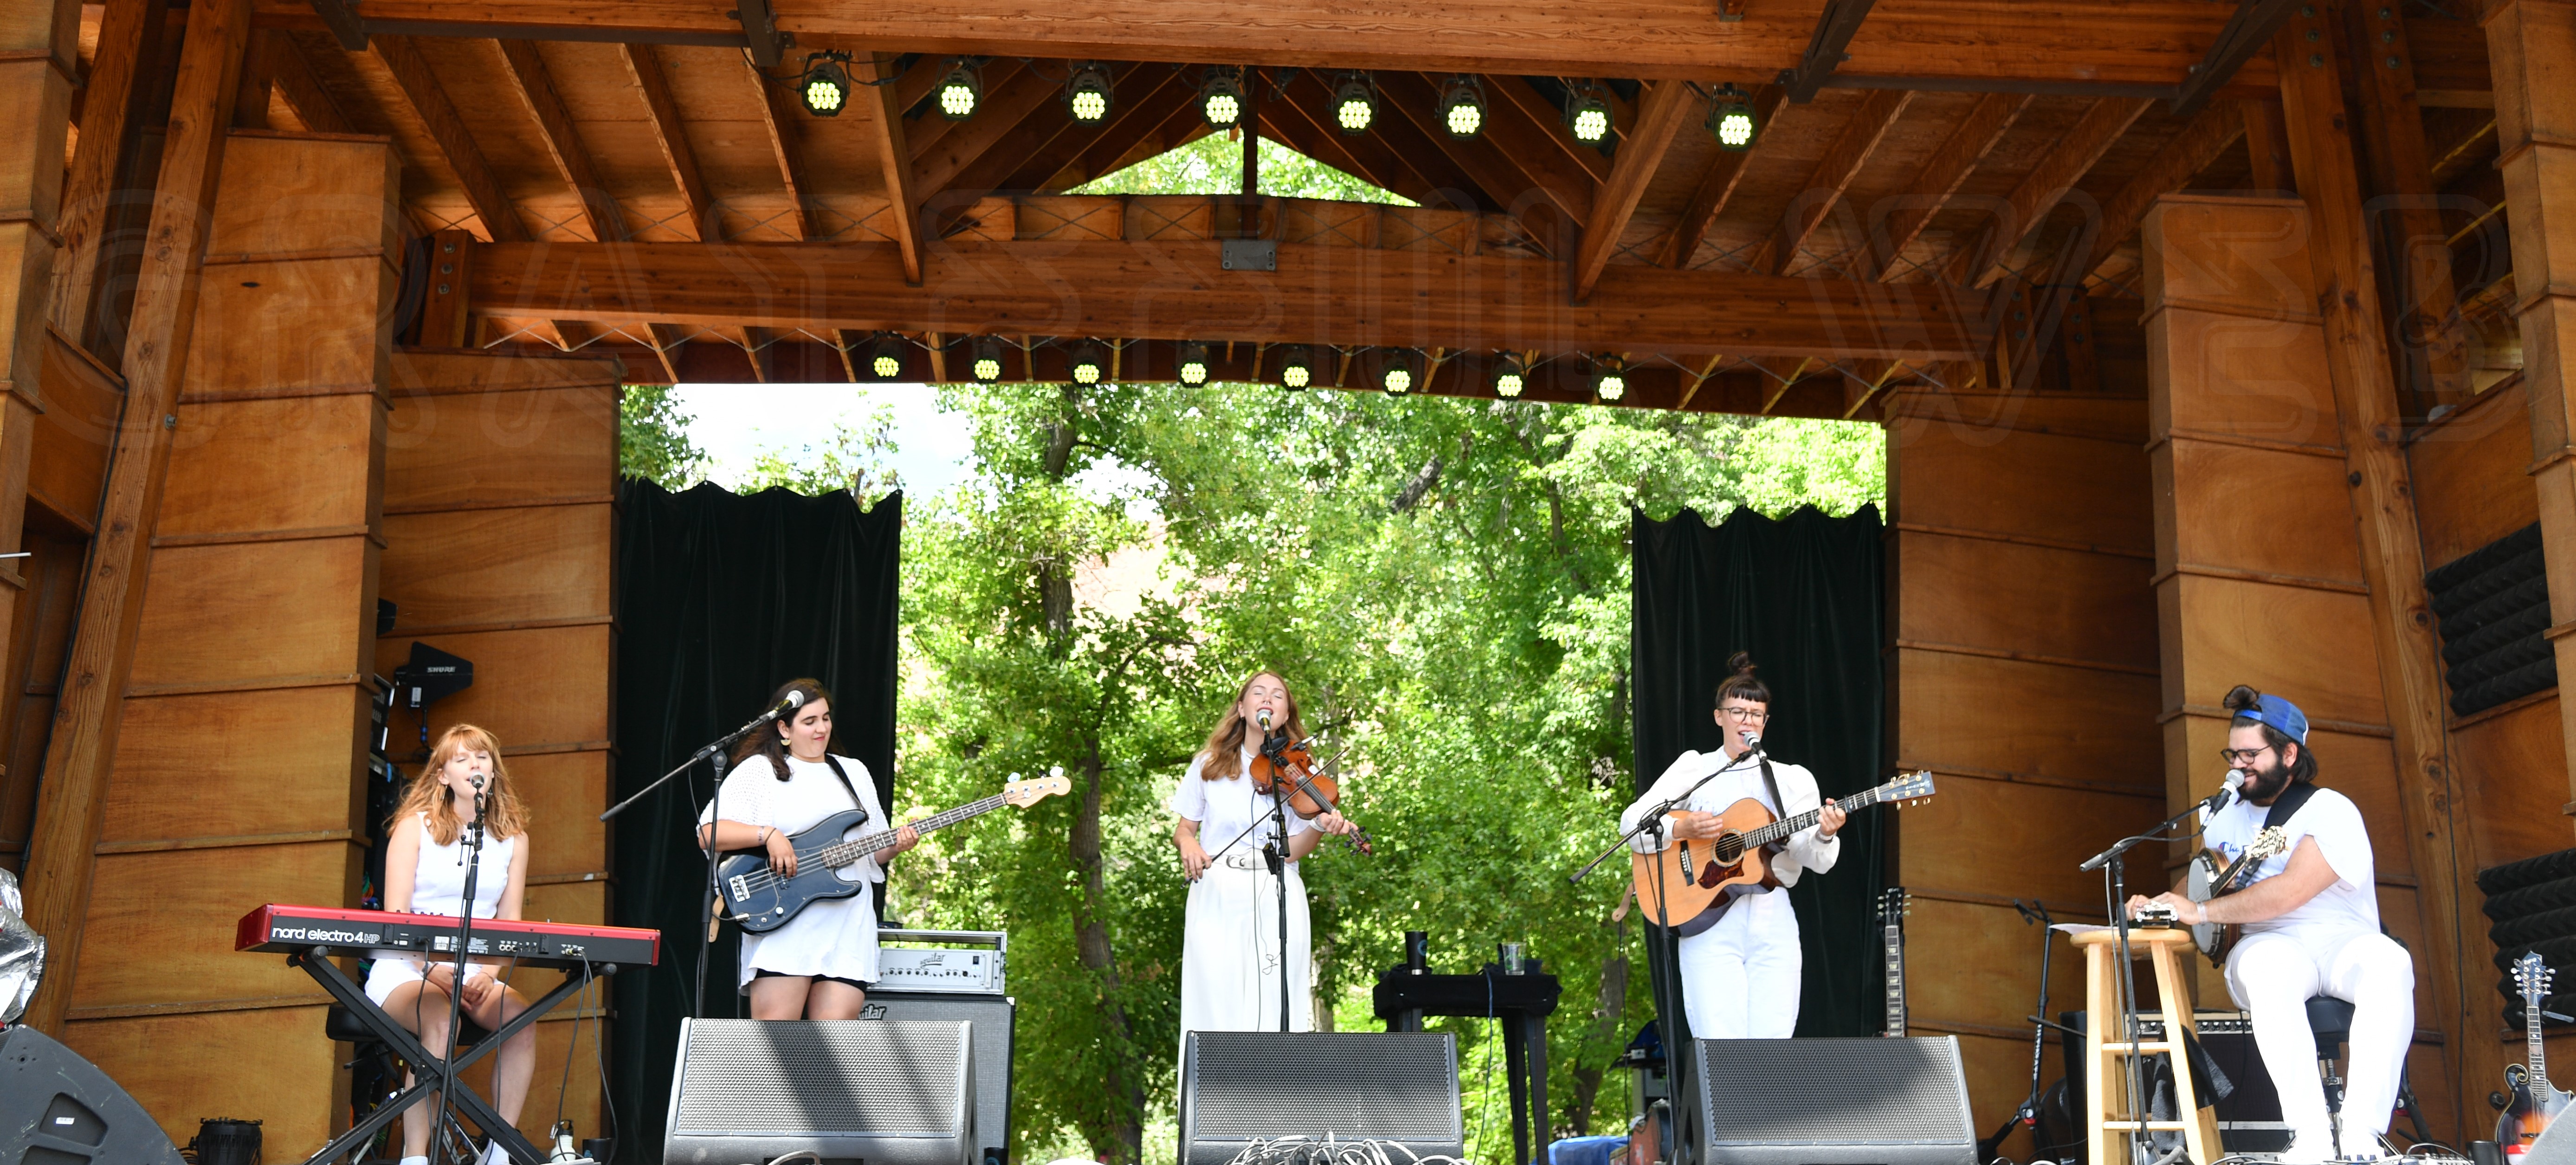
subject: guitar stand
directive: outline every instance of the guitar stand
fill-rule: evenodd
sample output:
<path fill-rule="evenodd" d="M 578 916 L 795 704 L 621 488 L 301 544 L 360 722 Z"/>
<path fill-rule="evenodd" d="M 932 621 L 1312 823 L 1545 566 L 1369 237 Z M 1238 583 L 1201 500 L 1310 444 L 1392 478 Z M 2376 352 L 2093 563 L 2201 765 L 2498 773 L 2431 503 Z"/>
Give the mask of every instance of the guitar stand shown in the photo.
<path fill-rule="evenodd" d="M 369 1141 L 427 1093 L 444 1089 L 449 1101 L 520 1165 L 544 1165 L 548 1157 L 501 1117 L 492 1105 L 457 1077 L 549 1011 L 590 984 L 598 974 L 615 974 L 615 964 L 582 965 L 579 969 L 568 969 L 565 981 L 450 1064 L 434 1058 L 415 1036 L 366 996 L 362 988 L 329 960 L 327 948 L 318 948 L 286 956 L 289 964 L 306 972 L 357 1021 L 412 1067 L 414 1083 L 383 1103 L 308 1159 L 305 1165 L 320 1165 L 338 1160 Z"/>

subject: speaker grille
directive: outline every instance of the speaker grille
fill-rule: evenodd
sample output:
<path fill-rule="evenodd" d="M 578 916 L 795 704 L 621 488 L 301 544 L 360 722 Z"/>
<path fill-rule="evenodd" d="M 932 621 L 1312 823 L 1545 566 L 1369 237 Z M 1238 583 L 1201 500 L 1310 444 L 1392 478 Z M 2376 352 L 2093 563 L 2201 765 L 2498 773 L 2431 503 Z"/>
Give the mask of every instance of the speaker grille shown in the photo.
<path fill-rule="evenodd" d="M 1953 1148 L 1972 1161 L 1974 1136 L 1955 1040 L 1945 1037 L 1910 1039 L 1697 1040 L 1712 1160 L 1745 1158 L 1723 1152 L 1728 1147 L 1828 1146 Z M 1802 1161 L 1857 1160 L 1847 1154 L 1810 1155 Z M 1932 1159 L 1907 1155 L 1867 1157 L 1879 1161 Z"/>
<path fill-rule="evenodd" d="M 1435 1033 L 1295 1033 L 1191 1032 L 1188 1135 L 1196 1141 L 1238 1141 L 1285 1136 L 1364 1138 L 1447 1144 L 1462 1140 L 1453 1043 L 1447 1035 Z"/>
<path fill-rule="evenodd" d="M 771 1023 L 749 1020 L 698 1020 L 691 1025 L 673 1131 L 676 1136 L 860 1135 L 882 1137 L 963 1137 L 967 1130 L 959 1074 L 969 1030 L 964 1024 L 919 1022 Z"/>

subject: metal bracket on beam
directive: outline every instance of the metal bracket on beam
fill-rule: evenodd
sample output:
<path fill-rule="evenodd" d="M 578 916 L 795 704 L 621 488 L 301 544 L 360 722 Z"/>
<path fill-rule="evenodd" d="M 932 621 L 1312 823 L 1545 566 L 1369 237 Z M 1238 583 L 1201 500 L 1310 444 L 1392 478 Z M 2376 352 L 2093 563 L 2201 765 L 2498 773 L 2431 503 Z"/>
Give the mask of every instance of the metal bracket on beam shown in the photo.
<path fill-rule="evenodd" d="M 728 15 L 738 21 L 743 29 L 747 50 L 753 62 L 763 69 L 776 68 L 792 38 L 778 30 L 774 11 L 769 0 L 739 0 L 739 8 Z"/>
<path fill-rule="evenodd" d="M 2179 119 L 2196 115 L 2220 89 L 2230 82 L 2240 67 L 2270 41 L 2298 4 L 2314 0 L 2239 0 L 2234 14 L 2200 62 L 2193 65 L 2173 102 L 2170 113 Z M 2281 61 L 2280 68 L 2291 68 L 2290 61 Z"/>
<path fill-rule="evenodd" d="M 1829 0 L 1821 14 L 1809 44 L 1796 67 L 1780 72 L 1778 81 L 1787 90 L 1789 102 L 1802 104 L 1810 102 L 1848 55 L 1845 50 L 1874 5 L 1875 0 Z"/>
<path fill-rule="evenodd" d="M 310 0 L 311 6 L 325 24 L 344 50 L 352 53 L 365 51 L 368 46 L 368 34 L 353 7 L 355 0 Z"/>

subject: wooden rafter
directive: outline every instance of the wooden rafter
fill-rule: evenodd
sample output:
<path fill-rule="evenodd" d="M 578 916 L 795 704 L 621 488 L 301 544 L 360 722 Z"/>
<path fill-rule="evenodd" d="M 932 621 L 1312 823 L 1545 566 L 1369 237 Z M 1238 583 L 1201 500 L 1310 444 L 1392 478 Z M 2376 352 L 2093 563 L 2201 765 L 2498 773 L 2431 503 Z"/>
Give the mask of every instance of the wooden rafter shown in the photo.
<path fill-rule="evenodd" d="M 1604 183 L 1584 232 L 1573 268 L 1573 296 L 1578 303 L 1590 297 L 1638 203 L 1683 124 L 1700 108 L 1699 99 L 1685 82 L 1668 80 L 1654 84 L 1644 95 L 1637 120 L 1622 145 L 1609 180 Z"/>
<path fill-rule="evenodd" d="M 1606 181 L 1611 173 L 1610 157 L 1599 148 L 1578 142 L 1563 127 L 1562 112 L 1523 77 L 1508 75 L 1488 76 L 1489 96 L 1516 109 L 1532 124 L 1540 128 L 1562 156 L 1586 173 L 1597 183 Z M 1623 131 L 1635 123 L 1632 115 L 1619 120 L 1618 125 Z"/>
<path fill-rule="evenodd" d="M 1028 70 L 1028 64 L 1016 59 L 993 61 L 979 70 L 983 96 L 975 116 L 963 122 L 951 121 L 934 108 L 909 118 L 905 135 L 911 161 L 917 165 L 937 151 L 947 135 L 973 127 L 989 115 L 994 97 L 1019 81 Z M 928 73 L 924 96 L 946 74 L 935 66 Z M 902 106 L 908 114 L 913 108 L 910 103 Z"/>
<path fill-rule="evenodd" d="M 1324 77 L 1317 76 L 1310 82 L 1301 77 L 1290 80 L 1282 99 L 1263 104 L 1260 114 L 1265 129 L 1294 149 L 1417 202 L 1429 200 L 1437 185 L 1375 132 L 1347 136 L 1340 132 L 1330 105 L 1333 95 Z"/>
<path fill-rule="evenodd" d="M 1123 73 L 1114 83 L 1115 104 L 1105 124 L 1091 128 L 1072 127 L 1018 157 L 1009 170 L 983 186 L 998 190 L 1054 190 L 1056 181 L 1089 150 L 1106 142 L 1126 142 L 1160 124 L 1188 101 L 1191 91 L 1170 69 L 1140 68 Z M 982 183 L 986 162 L 998 163 L 1013 160 L 1007 146 L 988 155 L 958 181 Z"/>
<path fill-rule="evenodd" d="M 305 131 L 316 133 L 351 133 L 351 123 L 312 72 L 311 63 L 293 37 L 284 37 L 268 59 L 274 94 L 283 100 Z"/>
<path fill-rule="evenodd" d="M 1143 338 L 1418 346 L 1478 350 L 1708 352 L 1929 360 L 1974 358 L 1985 340 L 1969 306 L 1941 286 L 1668 271 L 1640 265 L 1610 265 L 1588 304 L 1566 303 L 1571 264 L 1551 259 L 1280 243 L 1278 269 L 1253 278 L 1221 270 L 1217 251 L 1202 240 L 989 242 L 957 238 L 930 252 L 924 288 L 902 285 L 895 248 L 883 243 L 778 244 L 564 243 L 494 245 L 471 264 L 474 308 L 494 315 L 778 328 L 1111 335 Z"/>
<path fill-rule="evenodd" d="M 1581 148 L 1591 154 L 1598 168 L 1583 165 L 1563 148 L 1568 142 L 1559 114 L 1542 100 L 1537 102 L 1539 114 L 1509 98 L 1512 89 L 1536 95 L 1520 77 L 1494 76 L 1484 78 L 1487 92 L 1486 120 L 1481 137 L 1500 149 L 1528 178 L 1530 187 L 1581 193 L 1587 205 L 1596 196 L 1608 172 L 1607 162 L 1597 149 Z M 1438 92 L 1433 78 L 1424 77 L 1422 86 Z M 1633 133 L 1635 124 L 1632 118 L 1618 123 Z"/>
<path fill-rule="evenodd" d="M 594 239 L 605 241 L 625 238 L 626 230 L 614 202 L 602 183 L 596 166 L 556 88 L 535 42 L 522 40 L 496 40 L 513 87 L 536 124 L 539 137 L 556 165 L 557 172 L 573 189 L 580 202 L 586 224 Z"/>
<path fill-rule="evenodd" d="M 66 336 L 85 338 L 96 294 L 101 248 L 125 138 L 147 54 L 152 53 L 166 16 L 160 0 L 110 0 L 102 14 L 79 145 L 73 154 L 55 226 L 59 236 L 52 274 L 50 318 Z"/>
<path fill-rule="evenodd" d="M 1059 127 L 1069 120 L 1058 99 L 1062 91 L 1062 83 L 1033 68 L 1023 68 L 1000 87 L 988 88 L 974 117 L 939 136 L 933 144 L 912 154 L 910 187 L 924 202 L 938 198 L 965 170 L 1024 124 L 1053 123 Z"/>
<path fill-rule="evenodd" d="M 495 242 L 526 240 L 530 235 L 448 95 L 407 36 L 373 35 L 365 54 L 385 70 L 453 174 L 482 227 L 484 237 Z"/>
<path fill-rule="evenodd" d="M 715 207 L 694 148 L 685 131 L 682 116 L 656 48 L 648 45 L 622 45 L 619 50 L 647 110 L 647 121 L 683 206 L 682 229 L 699 242 L 722 238 Z"/>
<path fill-rule="evenodd" d="M 2307 0 L 2239 0 L 2229 20 L 2182 84 L 2170 111 L 2176 116 L 2195 116 L 2237 72 L 2261 50 L 2294 9 Z"/>
<path fill-rule="evenodd" d="M 750 86 L 791 210 L 792 237 L 800 241 L 814 238 L 813 222 L 806 194 L 804 152 L 797 137 L 793 119 L 800 112 L 787 108 L 787 99 L 761 68 L 745 56 L 742 61 L 746 83 Z"/>
<path fill-rule="evenodd" d="M 889 207 L 890 229 L 900 248 L 907 283 L 918 284 L 921 279 L 921 234 L 917 218 L 919 205 L 908 148 L 905 141 L 905 127 L 890 58 L 874 55 L 860 62 L 859 79 L 869 82 L 867 108 L 873 116 L 870 134 Z"/>
<path fill-rule="evenodd" d="M 1686 267 L 1705 237 L 1708 228 L 1725 207 L 1761 142 L 1758 138 L 1750 149 L 1739 151 L 1721 149 L 1715 152 L 1668 240 L 1659 261 L 1661 266 L 1677 269 Z M 1786 102 L 1786 90 L 1779 85 L 1760 86 L 1750 97 L 1758 124 L 1768 128 Z"/>
<path fill-rule="evenodd" d="M 1957 251 L 1945 271 L 1951 281 L 1981 288 L 2003 274 L 2003 266 L 2023 242 L 2150 104 L 2147 99 L 2114 97 L 2097 100 L 2058 140 L 2016 187 L 1982 240 Z"/>
<path fill-rule="evenodd" d="M 2211 104 L 2203 109 L 2103 205 L 2100 230 L 2093 240 L 2088 259 L 2072 272 L 2079 279 L 2098 269 L 2121 243 L 2138 229 L 2155 198 L 2187 186 L 2191 179 L 2244 136 L 2246 123 L 2242 104 L 2230 101 Z"/>
<path fill-rule="evenodd" d="M 2415 413 L 2466 402 L 2472 395 L 2465 330 L 2457 314 L 2452 257 L 2434 183 L 2416 90 L 2415 57 L 2403 18 L 2392 7 L 2341 4 L 2360 68 L 2354 69 L 2364 162 L 2370 171 L 2372 189 L 2395 197 L 2382 229 L 2394 228 L 2387 244 L 2387 285 L 2397 294 L 2388 314 Z"/>
<path fill-rule="evenodd" d="M 1421 75 L 1389 73 L 1377 78 L 1385 98 L 1379 105 L 1379 129 L 1395 140 L 1399 150 L 1429 149 L 1448 159 L 1469 178 L 1490 209 L 1516 209 L 1532 200 L 1552 209 L 1577 227 L 1589 219 L 1592 191 L 1551 186 L 1537 181 L 1514 157 L 1490 139 L 1480 136 L 1463 140 L 1450 137 L 1439 119 L 1437 86 Z M 1535 200 L 1522 199 L 1524 194 L 1535 194 Z"/>
<path fill-rule="evenodd" d="M 1817 163 L 1800 194 L 1794 199 L 1751 265 L 1754 270 L 1784 275 L 1802 249 L 1838 203 L 1878 145 L 1912 101 L 1912 91 L 1884 90 L 1870 93 Z"/>
<path fill-rule="evenodd" d="M 2034 99 L 2031 94 L 1984 94 L 1934 153 L 1907 193 L 1894 200 L 1894 211 L 1884 219 L 1884 228 L 1870 231 L 1870 245 L 1862 257 L 1861 277 L 1884 280 L 1899 258 L 1955 194 Z"/>

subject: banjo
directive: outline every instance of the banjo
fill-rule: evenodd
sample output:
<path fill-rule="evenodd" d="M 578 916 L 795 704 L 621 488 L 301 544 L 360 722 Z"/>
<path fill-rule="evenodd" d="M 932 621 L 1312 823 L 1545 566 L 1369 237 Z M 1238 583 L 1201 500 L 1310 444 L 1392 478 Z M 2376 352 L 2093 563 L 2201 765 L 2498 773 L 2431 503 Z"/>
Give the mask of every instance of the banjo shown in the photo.
<path fill-rule="evenodd" d="M 2186 877 L 2185 894 L 2193 902 L 2205 903 L 2241 890 L 2254 882 L 2254 874 L 2263 862 L 2290 849 L 2286 829 L 2269 825 L 2259 831 L 2247 848 L 2230 864 L 2216 849 L 2204 849 L 2191 860 Z M 2203 922 L 2191 925 L 2195 946 L 2214 963 L 2223 966 L 2227 955 L 2242 936 L 2242 925 Z"/>

